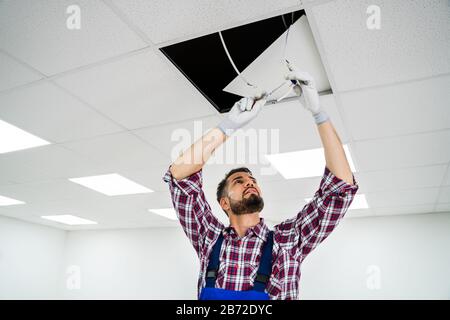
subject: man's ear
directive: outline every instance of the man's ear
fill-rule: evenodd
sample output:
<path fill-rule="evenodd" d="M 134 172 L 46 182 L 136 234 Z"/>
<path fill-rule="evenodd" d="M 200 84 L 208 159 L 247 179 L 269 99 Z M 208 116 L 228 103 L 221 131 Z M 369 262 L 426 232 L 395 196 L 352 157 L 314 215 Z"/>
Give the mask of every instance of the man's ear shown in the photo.
<path fill-rule="evenodd" d="M 229 200 L 227 197 L 222 197 L 219 202 L 221 207 L 222 207 L 222 209 L 226 211 L 230 209 L 230 205 Z"/>

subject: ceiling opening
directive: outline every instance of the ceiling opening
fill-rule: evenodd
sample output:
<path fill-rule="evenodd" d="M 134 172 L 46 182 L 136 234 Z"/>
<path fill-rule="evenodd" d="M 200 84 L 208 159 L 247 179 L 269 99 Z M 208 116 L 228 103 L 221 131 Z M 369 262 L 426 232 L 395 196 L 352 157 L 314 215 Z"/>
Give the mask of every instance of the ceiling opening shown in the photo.
<path fill-rule="evenodd" d="M 228 112 L 236 101 L 243 96 L 252 96 L 261 91 L 270 92 L 277 88 L 269 100 L 276 99 L 286 93 L 290 83 L 283 78 L 288 71 L 285 61 L 285 57 L 300 70 L 309 72 L 314 78 L 319 92 L 330 92 L 331 88 L 312 35 L 304 10 L 297 11 L 221 31 L 224 42 L 232 60 L 242 76 L 238 76 L 227 54 L 218 32 L 168 46 L 160 48 L 163 53 L 209 101 L 220 113 Z M 250 87 L 243 79 L 254 85 Z"/>

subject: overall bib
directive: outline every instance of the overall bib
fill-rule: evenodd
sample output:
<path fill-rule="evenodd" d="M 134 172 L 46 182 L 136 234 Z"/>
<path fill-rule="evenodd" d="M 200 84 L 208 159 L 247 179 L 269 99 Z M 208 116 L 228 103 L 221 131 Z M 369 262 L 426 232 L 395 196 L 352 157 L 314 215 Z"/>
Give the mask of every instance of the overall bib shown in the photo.
<path fill-rule="evenodd" d="M 268 235 L 267 240 L 263 246 L 263 251 L 254 285 L 251 290 L 242 291 L 228 290 L 219 288 L 215 288 L 215 283 L 219 267 L 219 263 L 220 251 L 223 240 L 223 234 L 221 233 L 213 248 L 207 269 L 206 278 L 206 286 L 201 290 L 200 300 L 269 300 L 269 296 L 264 290 L 271 274 L 272 264 L 273 231 L 270 231 Z"/>

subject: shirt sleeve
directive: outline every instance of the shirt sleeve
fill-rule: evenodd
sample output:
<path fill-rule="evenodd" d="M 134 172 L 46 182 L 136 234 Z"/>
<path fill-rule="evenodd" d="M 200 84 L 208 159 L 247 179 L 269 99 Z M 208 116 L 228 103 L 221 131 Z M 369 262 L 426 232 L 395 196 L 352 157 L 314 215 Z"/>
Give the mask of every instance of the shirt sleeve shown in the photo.
<path fill-rule="evenodd" d="M 318 189 L 312 198 L 294 218 L 286 220 L 275 227 L 278 232 L 278 242 L 280 246 L 290 251 L 293 256 L 301 261 L 323 241 L 328 237 L 330 233 L 334 230 L 347 211 L 353 200 L 359 187 L 353 174 L 353 185 L 348 183 L 337 177 L 326 167 Z"/>
<path fill-rule="evenodd" d="M 199 171 L 186 178 L 178 180 L 173 177 L 169 168 L 162 179 L 168 183 L 173 205 L 178 218 L 185 233 L 194 247 L 199 257 L 209 230 L 219 229 L 223 229 L 223 225 L 212 213 L 211 208 L 205 197 L 202 187 L 202 170 Z"/>

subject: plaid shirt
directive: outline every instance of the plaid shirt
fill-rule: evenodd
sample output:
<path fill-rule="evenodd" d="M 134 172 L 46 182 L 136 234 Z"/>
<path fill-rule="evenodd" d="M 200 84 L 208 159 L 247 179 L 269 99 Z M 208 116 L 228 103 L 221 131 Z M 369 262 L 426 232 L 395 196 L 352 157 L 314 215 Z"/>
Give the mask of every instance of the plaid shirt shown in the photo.
<path fill-rule="evenodd" d="M 198 298 L 205 283 L 205 275 L 213 245 L 222 231 L 224 237 L 220 257 L 220 264 L 215 287 L 231 290 L 247 290 L 251 289 L 258 270 L 263 244 L 266 240 L 269 230 L 262 217 L 258 224 L 248 229 L 245 235 L 241 239 L 232 226 L 225 227 L 213 214 L 202 189 L 202 170 L 184 179 L 178 180 L 174 179 L 169 169 L 163 178 L 169 185 L 173 204 L 180 222 L 187 236 L 194 247 L 200 260 L 200 271 L 198 281 Z M 359 187 L 353 175 L 353 186 L 335 176 L 326 166 L 319 188 L 310 202 L 294 217 L 284 221 L 274 227 L 273 262 L 272 273 L 265 289 L 271 299 L 299 299 L 300 266 L 305 257 L 332 232 L 344 215 L 351 203 Z"/>

